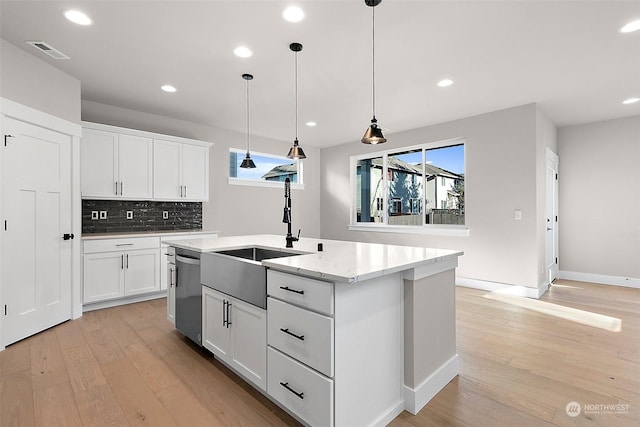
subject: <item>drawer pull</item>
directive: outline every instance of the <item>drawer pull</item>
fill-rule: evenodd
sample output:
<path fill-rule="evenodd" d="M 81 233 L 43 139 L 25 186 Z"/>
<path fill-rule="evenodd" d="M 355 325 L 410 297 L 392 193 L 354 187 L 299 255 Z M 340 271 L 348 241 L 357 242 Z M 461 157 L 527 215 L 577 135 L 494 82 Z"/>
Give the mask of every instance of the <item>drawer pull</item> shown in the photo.
<path fill-rule="evenodd" d="M 304 335 L 297 335 L 291 332 L 290 332 L 288 328 L 284 329 L 285 328 L 280 328 L 281 331 L 302 341 L 304 341 Z"/>
<path fill-rule="evenodd" d="M 303 295 L 304 294 L 304 290 L 298 290 L 292 289 L 286 286 L 282 286 L 279 288 L 290 292 L 291 292 Z"/>
<path fill-rule="evenodd" d="M 281 387 L 282 386 L 295 395 L 301 399 L 304 399 L 304 393 L 302 392 L 298 392 L 291 388 L 288 384 L 288 382 L 286 383 L 280 382 Z"/>
<path fill-rule="evenodd" d="M 135 244 L 133 243 L 120 243 L 122 244 L 118 244 L 114 245 L 117 247 L 128 246 L 132 246 Z"/>

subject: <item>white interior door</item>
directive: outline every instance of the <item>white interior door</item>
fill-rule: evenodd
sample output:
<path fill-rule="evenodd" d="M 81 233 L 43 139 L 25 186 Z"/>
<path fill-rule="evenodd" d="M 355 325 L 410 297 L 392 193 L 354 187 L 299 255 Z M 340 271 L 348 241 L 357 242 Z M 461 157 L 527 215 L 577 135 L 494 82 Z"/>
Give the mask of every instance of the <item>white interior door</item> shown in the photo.
<path fill-rule="evenodd" d="M 546 160 L 546 262 L 548 279 L 547 283 L 550 283 L 558 277 L 558 247 L 558 186 L 558 158 L 552 153 L 548 153 Z"/>
<path fill-rule="evenodd" d="M 3 199 L 5 227 L 2 249 L 3 263 L 2 280 L 3 310 L 6 314 L 3 321 L 4 341 L 5 346 L 71 318 L 71 258 L 72 240 L 63 240 L 63 233 L 71 233 L 71 137 L 13 119 L 5 118 L 4 133 L 10 135 L 3 150 Z"/>

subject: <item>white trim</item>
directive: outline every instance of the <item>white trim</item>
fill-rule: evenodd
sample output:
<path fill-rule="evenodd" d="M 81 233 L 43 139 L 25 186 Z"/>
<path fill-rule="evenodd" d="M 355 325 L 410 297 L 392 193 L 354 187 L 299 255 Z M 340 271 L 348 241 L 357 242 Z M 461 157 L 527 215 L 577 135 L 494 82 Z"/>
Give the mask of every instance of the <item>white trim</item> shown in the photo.
<path fill-rule="evenodd" d="M 284 182 L 276 181 L 262 181 L 248 180 L 228 177 L 228 184 L 231 185 L 246 186 L 253 187 L 257 187 L 276 188 L 280 189 L 284 188 Z M 295 183 L 291 183 L 291 189 L 296 190 L 304 190 L 304 185 Z"/>
<path fill-rule="evenodd" d="M 386 426 L 392 422 L 395 418 L 403 412 L 405 408 L 405 404 L 404 400 L 399 400 L 396 404 L 391 407 L 377 419 L 372 423 L 371 422 L 370 426 L 378 426 L 382 427 Z"/>
<path fill-rule="evenodd" d="M 404 409 L 415 415 L 439 392 L 453 379 L 458 375 L 459 369 L 459 362 L 457 353 L 441 366 L 419 385 L 414 389 L 404 385 L 403 388 L 405 405 Z"/>
<path fill-rule="evenodd" d="M 640 278 L 633 278 L 621 276 L 616 276 L 586 273 L 567 271 L 559 270 L 559 278 L 561 279 L 595 283 L 600 284 L 626 287 L 640 289 Z"/>
<path fill-rule="evenodd" d="M 215 143 L 210 142 L 181 137 L 150 132 L 134 129 L 91 122 L 83 121 L 81 123 L 83 128 L 91 129 L 137 136 L 147 138 L 180 143 L 205 147 L 211 147 Z"/>
<path fill-rule="evenodd" d="M 549 288 L 548 284 L 541 283 L 538 288 L 535 288 L 518 285 L 512 285 L 503 283 L 480 280 L 462 277 L 456 277 L 456 286 L 464 287 L 506 294 L 510 295 L 526 297 L 535 299 L 539 299 Z"/>
<path fill-rule="evenodd" d="M 93 311 L 94 310 L 113 307 L 122 305 L 127 304 L 141 302 L 155 299 L 166 298 L 167 295 L 166 290 L 155 293 L 138 296 L 133 296 L 128 298 L 122 299 L 123 298 L 106 301 L 103 301 L 84 305 L 82 308 L 83 312 Z"/>
<path fill-rule="evenodd" d="M 81 125 L 66 120 L 21 104 L 5 98 L 0 97 L 0 114 L 28 123 L 44 128 L 49 129 L 67 135 L 80 137 L 82 134 L 82 129 Z"/>
<path fill-rule="evenodd" d="M 382 223 L 360 223 L 347 225 L 350 231 L 360 231 L 409 234 L 418 234 L 463 237 L 468 237 L 470 233 L 470 229 L 464 226 L 441 225 L 408 226 L 390 225 L 386 225 Z"/>

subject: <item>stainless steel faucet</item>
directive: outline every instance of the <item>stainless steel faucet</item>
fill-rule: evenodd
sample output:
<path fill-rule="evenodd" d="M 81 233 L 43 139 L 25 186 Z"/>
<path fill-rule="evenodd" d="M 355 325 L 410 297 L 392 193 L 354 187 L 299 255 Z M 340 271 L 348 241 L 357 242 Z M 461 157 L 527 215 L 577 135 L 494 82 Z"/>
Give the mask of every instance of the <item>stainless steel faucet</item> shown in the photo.
<path fill-rule="evenodd" d="M 293 248 L 293 242 L 299 240 L 300 232 L 300 228 L 297 237 L 293 237 L 291 230 L 291 198 L 290 179 L 287 177 L 285 180 L 285 192 L 284 196 L 285 200 L 284 207 L 283 223 L 287 223 L 286 248 Z"/>

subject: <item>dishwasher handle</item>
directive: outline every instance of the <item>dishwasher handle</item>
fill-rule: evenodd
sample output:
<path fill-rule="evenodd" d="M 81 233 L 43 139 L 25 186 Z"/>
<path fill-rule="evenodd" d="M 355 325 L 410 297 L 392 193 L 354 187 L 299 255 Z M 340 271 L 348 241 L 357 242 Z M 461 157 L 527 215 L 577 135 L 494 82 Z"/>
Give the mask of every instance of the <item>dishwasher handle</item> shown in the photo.
<path fill-rule="evenodd" d="M 200 259 L 182 256 L 180 255 L 176 255 L 176 262 L 180 262 L 185 264 L 196 265 L 200 265 L 201 263 Z"/>

